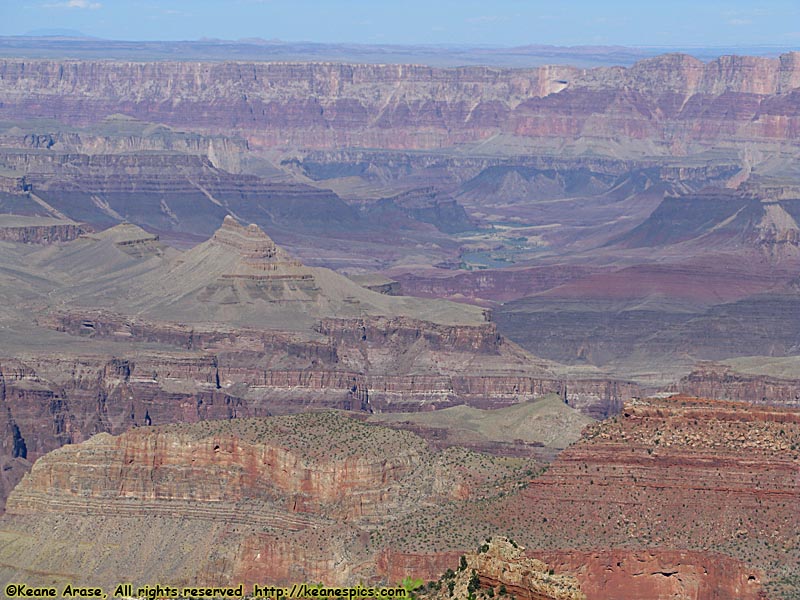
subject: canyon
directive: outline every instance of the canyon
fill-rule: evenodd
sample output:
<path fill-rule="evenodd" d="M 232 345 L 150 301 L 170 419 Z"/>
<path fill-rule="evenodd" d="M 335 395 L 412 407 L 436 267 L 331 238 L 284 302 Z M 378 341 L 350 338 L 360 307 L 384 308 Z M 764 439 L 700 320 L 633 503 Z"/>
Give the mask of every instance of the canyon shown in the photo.
<path fill-rule="evenodd" d="M 722 146 L 736 139 L 761 144 L 796 139 L 798 128 L 794 94 L 800 85 L 800 53 L 787 53 L 776 59 L 724 56 L 706 64 L 689 56 L 674 54 L 645 59 L 627 68 L 605 67 L 590 69 L 556 66 L 514 70 L 482 67 L 446 69 L 415 65 L 353 65 L 330 63 L 234 63 L 67 61 L 6 59 L 0 65 L 0 91 L 4 97 L 0 118 L 7 121 L 40 117 L 54 118 L 66 124 L 85 125 L 93 119 L 119 113 L 166 125 L 216 132 L 238 132 L 251 146 L 344 147 L 414 149 L 437 148 L 486 139 L 496 134 L 550 140 L 617 135 L 633 141 L 644 140 L 655 149 L 668 150 L 672 145 Z"/>
<path fill-rule="evenodd" d="M 658 597 L 759 599 L 795 589 L 798 542 L 797 514 L 800 435 L 800 416 L 790 409 L 677 396 L 627 402 L 618 416 L 587 427 L 579 441 L 564 451 L 547 467 L 529 457 L 494 457 L 456 447 L 435 450 L 415 433 L 365 423 L 344 411 L 139 427 L 117 436 L 101 433 L 80 444 L 65 446 L 42 457 L 9 496 L 1 534 L 5 542 L 0 560 L 2 578 L 37 580 L 45 573 L 68 579 L 90 571 L 110 582 L 126 573 L 138 583 L 167 572 L 179 584 L 223 584 L 267 578 L 278 583 L 311 577 L 340 584 L 362 581 L 398 581 L 407 576 L 431 581 L 465 554 L 467 567 L 456 570 L 455 585 L 465 585 L 473 568 L 483 589 L 503 586 L 534 598 L 621 598 Z M 112 545 L 126 539 L 124 550 L 98 556 L 86 547 L 65 541 L 90 536 Z M 200 556 L 194 542 L 201 535 L 214 537 L 214 552 Z M 491 530 L 514 532 L 514 540 L 489 539 Z M 532 580 L 539 596 L 524 590 Z"/>
<path fill-rule="evenodd" d="M 101 57 L 94 41 L 0 39 L 0 540 L 0 580 L 48 583 L 218 585 L 323 581 L 330 585 L 428 580 L 420 598 L 493 597 L 503 589 L 521 599 L 790 599 L 798 595 L 800 399 L 800 225 L 800 54 L 702 57 L 572 49 L 572 65 L 534 62 L 535 50 L 493 52 L 415 49 L 436 64 L 391 63 L 409 49 L 301 47 L 299 54 L 335 53 L 311 62 L 246 58 L 287 52 L 283 44 L 213 43 L 110 45 Z M 244 55 L 214 60 L 236 46 Z M 341 53 L 366 59 L 342 63 Z"/>
<path fill-rule="evenodd" d="M 675 396 L 665 399 L 634 400 L 626 404 L 619 415 L 587 428 L 581 440 L 561 453 L 545 472 L 521 485 L 516 492 L 462 510 L 443 508 L 420 521 L 404 520 L 399 529 L 412 538 L 425 532 L 434 540 L 436 552 L 452 551 L 466 537 L 478 541 L 496 531 L 514 532 L 516 542 L 530 549 L 529 554 L 552 566 L 559 573 L 574 574 L 587 598 L 637 598 L 645 594 L 655 597 L 718 598 L 791 596 L 795 585 L 799 526 L 796 509 L 798 490 L 798 415 L 796 410 Z M 390 542 L 408 548 L 412 545 L 393 536 Z"/>
<path fill-rule="evenodd" d="M 443 301 L 384 295 L 367 289 L 326 268 L 307 267 L 289 255 L 255 225 L 243 226 L 228 216 L 208 241 L 182 253 L 163 245 L 158 238 L 129 223 L 44 248 L 33 244 L 10 244 L 2 263 L 17 281 L 31 283 L 17 305 L 3 319 L 6 343 L 0 356 L 0 398 L 7 420 L 2 457 L 14 467 L 4 478 L 3 498 L 32 462 L 63 445 L 82 442 L 101 432 L 119 434 L 131 428 L 168 423 L 252 417 L 334 408 L 364 414 L 441 409 L 465 404 L 480 409 L 496 409 L 555 395 L 565 410 L 579 410 L 594 419 L 612 414 L 640 389 L 634 382 L 558 372 L 558 365 L 536 358 L 501 336 L 483 308 Z M 499 440 L 487 439 L 475 448 L 496 448 Z M 565 441 L 577 438 L 580 429 L 573 429 Z"/>

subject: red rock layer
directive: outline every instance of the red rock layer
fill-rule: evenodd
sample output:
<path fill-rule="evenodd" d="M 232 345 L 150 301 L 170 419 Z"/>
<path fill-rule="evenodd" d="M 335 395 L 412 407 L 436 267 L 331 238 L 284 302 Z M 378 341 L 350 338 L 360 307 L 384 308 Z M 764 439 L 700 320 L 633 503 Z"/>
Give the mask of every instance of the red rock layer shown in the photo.
<path fill-rule="evenodd" d="M 529 137 L 650 139 L 669 148 L 673 143 L 794 140 L 800 132 L 800 116 L 797 110 L 800 82 L 800 55 L 791 52 L 776 59 L 726 56 L 706 64 L 685 55 L 666 55 L 642 61 L 629 68 L 614 67 L 589 70 L 558 66 L 521 70 L 474 67 L 440 69 L 414 65 L 361 65 L 286 63 L 131 63 L 88 61 L 6 60 L 0 63 L 0 91 L 5 99 L 0 114 L 5 121 L 41 116 L 81 124 L 116 113 L 177 126 L 241 132 L 255 146 L 433 148 L 486 138 L 500 132 Z"/>
<path fill-rule="evenodd" d="M 765 572 L 765 581 L 771 585 L 798 564 L 800 544 L 800 414 L 795 410 L 677 396 L 663 400 L 630 401 L 619 416 L 588 428 L 582 441 L 564 451 L 545 474 L 533 481 L 520 495 L 504 502 L 496 511 L 503 517 L 488 517 L 500 528 L 524 527 L 528 547 L 560 549 L 543 556 L 558 556 L 588 580 L 587 597 L 592 598 L 591 590 L 619 589 L 619 598 L 641 598 L 638 582 L 648 579 L 665 594 L 678 585 L 687 598 L 756 597 L 761 570 Z M 617 564 L 610 558 L 618 548 L 624 549 Z M 573 549 L 588 549 L 584 560 Z M 593 554 L 595 546 L 615 548 Z M 634 591 L 629 596 L 622 592 L 626 587 Z"/>
<path fill-rule="evenodd" d="M 369 535 L 390 529 L 399 517 L 420 514 L 435 507 L 481 497 L 520 475 L 521 465 L 460 450 L 431 450 L 423 439 L 411 433 L 367 424 L 339 413 L 317 412 L 264 419 L 246 419 L 138 428 L 116 437 L 102 433 L 81 444 L 67 445 L 40 458 L 10 496 L 2 524 L 21 533 L 9 562 L 0 565 L 0 582 L 24 572 L 29 581 L 57 572 L 84 573 L 112 581 L 124 576 L 140 582 L 157 579 L 175 584 L 181 581 L 285 584 L 306 581 L 340 585 L 381 579 L 376 569 L 381 548 Z M 58 556 L 38 551 L 60 543 L 51 536 L 54 525 L 65 539 L 78 539 L 84 526 L 92 532 L 91 541 L 64 549 Z M 158 527 L 175 533 L 162 538 L 155 549 L 136 541 Z M 211 552 L 198 560 L 191 541 L 197 534 L 206 541 L 203 550 Z M 86 561 L 103 563 L 98 572 L 86 568 Z M 147 569 L 144 563 L 160 553 L 160 561 Z M 116 539 L 113 552 L 106 552 L 109 539 Z"/>
<path fill-rule="evenodd" d="M 785 378 L 741 373 L 725 365 L 713 363 L 701 363 L 692 372 L 670 387 L 671 391 L 697 396 L 755 403 L 800 407 L 800 379 Z"/>
<path fill-rule="evenodd" d="M 574 573 L 588 600 L 633 599 L 728 600 L 734 598 L 741 600 L 761 600 L 765 597 L 761 582 L 761 572 L 757 569 L 751 568 L 732 558 L 712 553 L 681 551 L 663 551 L 652 549 L 638 551 L 617 549 L 586 552 L 573 551 L 557 552 L 535 552 L 536 556 L 562 573 Z"/>
<path fill-rule="evenodd" d="M 455 561 L 434 586 L 428 586 L 421 594 L 422 600 L 445 600 L 452 597 L 458 600 L 474 599 L 483 600 L 506 595 L 523 600 L 587 600 L 576 578 L 555 573 L 550 566 L 539 560 L 526 555 L 525 550 L 509 539 L 496 536 L 483 542 L 478 551 L 465 554 L 458 561 L 458 569 L 454 571 Z"/>

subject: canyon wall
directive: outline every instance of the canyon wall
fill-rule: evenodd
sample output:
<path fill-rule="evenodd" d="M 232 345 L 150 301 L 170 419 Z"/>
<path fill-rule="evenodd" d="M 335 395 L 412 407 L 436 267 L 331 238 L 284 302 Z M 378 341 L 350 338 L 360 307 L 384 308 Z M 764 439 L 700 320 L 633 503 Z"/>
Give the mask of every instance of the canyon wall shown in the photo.
<path fill-rule="evenodd" d="M 10 581 L 19 576 L 30 582 L 64 573 L 80 573 L 73 580 L 107 585 L 121 577 L 141 584 L 158 579 L 168 584 L 270 583 L 281 584 L 320 580 L 332 585 L 386 581 L 376 569 L 381 553 L 380 534 L 401 516 L 424 512 L 439 504 L 459 503 L 486 494 L 519 474 L 519 467 L 497 458 L 481 456 L 461 449 L 433 450 L 414 433 L 375 426 L 334 412 L 317 412 L 291 416 L 136 428 L 117 437 L 102 433 L 81 444 L 65 446 L 39 459 L 11 496 L 3 523 L 20 533 L 12 548 L 1 550 L 0 579 Z M 62 547 L 65 541 L 88 534 L 101 545 L 116 537 L 120 553 L 113 558 L 86 551 L 87 543 Z M 198 537 L 205 537 L 205 556 L 197 556 Z M 64 535 L 52 536 L 53 526 Z"/>
<path fill-rule="evenodd" d="M 71 241 L 92 230 L 88 226 L 71 223 L 52 225 L 31 225 L 5 226 L 0 222 L 0 241 L 4 241 L 31 244 L 46 244 Z"/>
<path fill-rule="evenodd" d="M 800 379 L 787 377 L 777 377 L 764 374 L 751 374 L 739 372 L 723 364 L 705 362 L 700 364 L 688 375 L 668 388 L 672 391 L 691 395 L 761 404 L 767 404 L 800 407 Z"/>
<path fill-rule="evenodd" d="M 688 56 L 675 54 L 643 60 L 629 68 L 580 69 L 569 67 L 543 67 L 519 70 L 484 67 L 444 69 L 413 65 L 352 65 L 324 63 L 208 63 L 21 60 L 7 59 L 0 62 L 0 92 L 4 97 L 0 118 L 11 121 L 43 116 L 82 126 L 116 113 L 174 126 L 240 133 L 252 146 L 316 148 L 357 147 L 417 149 L 443 147 L 487 138 L 498 133 L 531 138 L 617 138 L 652 141 L 665 152 L 692 143 L 706 145 L 738 141 L 793 142 L 800 131 L 800 117 L 797 106 L 800 83 L 800 53 L 789 53 L 776 59 L 726 56 L 706 64 Z"/>
<path fill-rule="evenodd" d="M 797 511 L 800 464 L 800 414 L 794 409 L 675 397 L 627 402 L 618 416 L 587 428 L 581 441 L 563 452 L 547 472 L 497 510 L 537 526 L 527 531 L 523 543 L 549 549 L 542 557 L 569 572 L 583 573 L 582 589 L 603 591 L 595 597 L 641 598 L 636 582 L 662 589 L 665 597 L 683 587 L 687 598 L 758 597 L 761 585 L 776 586 L 797 567 L 796 542 L 800 527 Z M 512 518 L 496 518 L 498 527 Z M 568 532 L 563 529 L 564 521 L 572 524 Z"/>

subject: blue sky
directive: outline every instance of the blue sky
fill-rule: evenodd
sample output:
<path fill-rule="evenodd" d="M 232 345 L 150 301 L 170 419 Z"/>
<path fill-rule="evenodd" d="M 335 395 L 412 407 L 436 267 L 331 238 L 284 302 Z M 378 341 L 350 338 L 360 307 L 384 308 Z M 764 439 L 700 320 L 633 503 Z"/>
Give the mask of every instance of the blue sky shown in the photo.
<path fill-rule="evenodd" d="M 17 35 L 43 28 L 73 29 L 102 38 L 136 40 L 194 40 L 202 37 L 232 39 L 255 37 L 293 41 L 516 46 L 530 44 L 578 45 L 636 45 L 680 47 L 715 46 L 741 47 L 761 45 L 800 47 L 800 0 L 725 0 L 635 0 L 404 0 L 199 0 L 0 0 L 0 35 Z"/>

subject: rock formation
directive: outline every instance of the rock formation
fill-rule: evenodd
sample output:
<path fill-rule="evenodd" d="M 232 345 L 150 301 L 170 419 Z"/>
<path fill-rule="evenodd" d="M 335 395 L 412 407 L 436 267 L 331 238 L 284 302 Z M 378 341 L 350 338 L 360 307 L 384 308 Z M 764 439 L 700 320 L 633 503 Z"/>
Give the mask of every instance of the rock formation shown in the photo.
<path fill-rule="evenodd" d="M 73 222 L 42 218 L 7 216 L 0 216 L 0 241 L 15 242 L 29 244 L 40 244 L 45 245 L 55 243 L 71 241 L 90 231 L 90 227 Z"/>
<path fill-rule="evenodd" d="M 627 67 L 441 68 L 420 65 L 0 59 L 0 212 L 26 216 L 0 219 L 0 499 L 11 493 L 0 527 L 0 579 L 49 582 L 86 576 L 86 582 L 201 583 L 325 581 L 332 584 L 434 577 L 488 536 L 504 533 L 526 545 L 525 555 L 495 538 L 437 592 L 512 594 L 520 598 L 674 598 L 722 600 L 796 596 L 799 553 L 797 372 L 800 223 L 800 53 L 773 58 L 721 57 L 706 63 L 678 53 L 650 58 Z M 643 387 L 725 399 L 672 398 L 639 400 Z M 530 416 L 547 402 L 548 420 L 531 425 Z M 320 264 L 361 276 L 364 286 Z"/>
<path fill-rule="evenodd" d="M 776 376 L 768 374 L 769 369 L 765 368 L 749 372 L 737 370 L 734 366 L 709 362 L 700 363 L 691 373 L 672 386 L 671 391 L 692 395 L 758 404 L 769 404 L 783 406 L 800 407 L 800 379 L 791 376 L 790 372 Z"/>
<path fill-rule="evenodd" d="M 116 437 L 100 433 L 82 444 L 65 446 L 39 459 L 10 497 L 4 522 L 16 532 L 17 542 L 4 552 L 0 576 L 6 582 L 22 576 L 27 582 L 64 573 L 84 573 L 76 578 L 87 583 L 110 585 L 120 578 L 140 584 L 159 580 L 172 585 L 226 583 L 292 583 L 312 578 L 331 585 L 381 580 L 375 568 L 381 549 L 380 536 L 398 517 L 422 512 L 440 503 L 461 503 L 493 495 L 518 475 L 524 462 L 483 456 L 459 449 L 433 451 L 415 434 L 362 423 L 340 414 L 315 412 L 292 416 L 139 428 Z M 122 552 L 112 555 L 86 553 L 84 545 L 64 543 L 90 532 L 93 540 L 120 540 Z M 194 542 L 210 534 L 212 552 L 201 559 Z M 156 549 L 144 542 L 160 538 Z M 51 526 L 63 533 L 53 539 Z"/>
<path fill-rule="evenodd" d="M 570 576 L 558 575 L 546 564 L 539 560 L 526 557 L 522 548 L 508 538 L 494 537 L 483 542 L 477 551 L 463 555 L 457 570 L 450 569 L 444 576 L 419 595 L 424 599 L 438 599 L 455 598 L 462 600 L 472 597 L 484 599 L 509 594 L 513 597 L 526 600 L 586 600 L 576 579 Z"/>
<path fill-rule="evenodd" d="M 527 553 L 553 566 L 558 572 L 576 576 L 587 598 L 683 597 L 701 599 L 791 597 L 796 591 L 797 541 L 800 529 L 797 512 L 800 439 L 800 418 L 796 410 L 676 396 L 671 398 L 628 401 L 620 415 L 586 428 L 582 440 L 563 451 L 544 473 L 519 486 L 516 491 L 483 504 L 450 509 L 443 506 L 418 520 L 405 519 L 396 526 L 404 534 L 391 536 L 386 542 L 398 553 L 413 552 L 408 539 L 431 539 L 427 565 L 422 556 L 417 559 L 419 573 L 430 573 L 440 566 L 434 556 L 464 548 L 463 539 L 478 540 L 502 530 L 529 549 Z"/>
<path fill-rule="evenodd" d="M 439 301 L 390 296 L 373 292 L 330 270 L 303 266 L 256 226 L 242 226 L 229 216 L 211 239 L 183 253 L 166 247 L 157 236 L 129 223 L 80 237 L 70 243 L 35 251 L 13 246 L 15 283 L 30 282 L 30 293 L 7 318 L 9 342 L 0 358 L 1 401 L 10 423 L 2 445 L 5 458 L 33 460 L 63 445 L 81 442 L 100 432 L 119 434 L 138 426 L 301 412 L 313 408 L 337 408 L 365 415 L 378 412 L 424 411 L 462 404 L 497 409 L 557 393 L 570 406 L 597 418 L 616 411 L 623 401 L 638 393 L 636 385 L 599 378 L 566 381 L 551 370 L 551 366 L 501 338 L 481 308 Z M 19 479 L 28 463 L 18 461 L 8 473 L 7 490 Z"/>
<path fill-rule="evenodd" d="M 6 59 L 0 63 L 1 91 L 5 99 L 0 115 L 5 121 L 41 116 L 81 125 L 117 113 L 177 126 L 241 132 L 253 146 L 432 148 L 485 139 L 498 133 L 546 140 L 582 137 L 621 137 L 632 141 L 649 139 L 666 154 L 674 144 L 710 146 L 741 140 L 762 144 L 795 139 L 798 125 L 792 109 L 800 82 L 800 60 L 795 52 L 776 59 L 726 56 L 706 64 L 688 56 L 675 54 L 642 60 L 629 68 L 599 68 L 545 67 L 518 70 L 481 67 L 445 69 L 413 65 L 352 65 L 328 63 L 247 63 L 68 61 Z"/>

